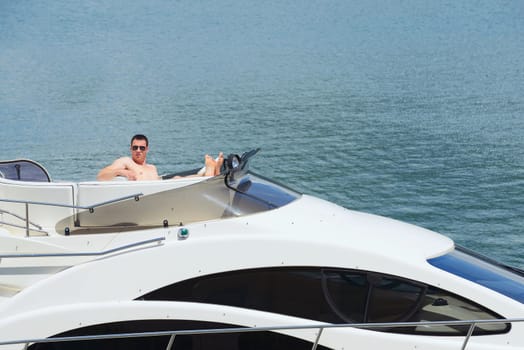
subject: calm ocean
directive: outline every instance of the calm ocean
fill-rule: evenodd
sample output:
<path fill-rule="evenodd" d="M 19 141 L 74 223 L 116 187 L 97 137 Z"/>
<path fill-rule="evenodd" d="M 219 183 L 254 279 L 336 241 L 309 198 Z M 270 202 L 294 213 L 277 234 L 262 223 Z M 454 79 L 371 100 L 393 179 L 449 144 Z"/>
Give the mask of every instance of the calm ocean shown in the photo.
<path fill-rule="evenodd" d="M 41 162 L 56 180 L 93 180 L 100 168 L 127 153 L 130 136 L 145 132 L 151 140 L 150 160 L 164 173 L 200 166 L 204 153 L 239 153 L 258 146 L 262 150 L 251 165 L 256 172 L 274 178 L 302 192 L 328 199 L 349 208 L 392 217 L 444 233 L 460 244 L 524 269 L 524 1 L 511 1 L 337 1 L 266 1 L 84 0 L 30 1 L 4 0 L 0 2 L 0 110 L 2 149 L 0 159 L 29 158 Z"/>

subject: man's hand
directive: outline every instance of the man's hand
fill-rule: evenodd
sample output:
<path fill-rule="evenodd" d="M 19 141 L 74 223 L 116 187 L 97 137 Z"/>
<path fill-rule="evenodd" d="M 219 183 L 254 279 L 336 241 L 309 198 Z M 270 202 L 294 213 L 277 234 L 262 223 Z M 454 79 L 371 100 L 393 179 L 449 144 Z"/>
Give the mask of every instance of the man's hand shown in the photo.
<path fill-rule="evenodd" d="M 136 181 L 137 179 L 137 177 L 134 171 L 130 170 L 126 170 L 127 174 L 126 176 L 128 180 L 132 181 Z"/>

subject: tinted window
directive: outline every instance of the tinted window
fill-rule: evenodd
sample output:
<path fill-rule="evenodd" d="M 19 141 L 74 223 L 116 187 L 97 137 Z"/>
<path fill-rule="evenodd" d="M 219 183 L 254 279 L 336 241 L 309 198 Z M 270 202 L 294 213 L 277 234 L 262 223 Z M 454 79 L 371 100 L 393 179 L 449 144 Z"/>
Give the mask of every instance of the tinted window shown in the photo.
<path fill-rule="evenodd" d="M 368 297 L 369 287 L 366 274 L 350 272 L 351 271 L 341 272 L 326 271 L 325 274 L 325 282 L 328 294 L 328 299 L 333 307 L 333 309 L 341 318 L 345 322 L 351 322 L 360 323 L 365 322 L 365 313 Z"/>
<path fill-rule="evenodd" d="M 421 297 L 424 291 L 423 287 L 407 281 L 371 273 L 358 273 L 342 270 L 326 270 L 324 273 L 329 299 L 333 304 L 334 308 L 346 322 L 396 322 L 405 321 L 416 312 Z"/>
<path fill-rule="evenodd" d="M 419 306 L 419 301 L 425 290 L 422 286 L 407 281 L 384 276 L 373 276 L 374 280 L 372 284 L 370 300 L 367 315 L 367 322 L 393 322 L 408 319 L 416 312 Z"/>
<path fill-rule="evenodd" d="M 437 288 L 398 277 L 370 272 L 324 268 L 297 268 L 273 268 L 236 271 L 204 276 L 170 285 L 143 296 L 144 300 L 172 300 L 219 304 L 254 309 L 331 323 L 394 322 L 443 321 L 460 320 L 493 319 L 502 317 L 469 300 Z M 440 327 L 377 328 L 377 330 L 399 333 L 450 335 L 466 335 L 468 326 L 448 327 Z M 495 325 L 478 325 L 473 334 L 486 334 L 509 332 L 509 325 L 500 323 Z"/>
<path fill-rule="evenodd" d="M 444 321 L 490 319 L 502 318 L 500 316 L 464 298 L 434 287 L 395 277 L 367 272 L 356 272 L 345 270 L 330 270 L 326 269 L 324 273 L 326 292 L 333 309 L 347 323 L 362 323 Z M 433 326 L 429 327 L 377 328 L 377 330 L 401 333 L 412 333 L 434 335 L 466 335 L 469 326 Z M 478 325 L 474 332 L 474 335 L 506 332 L 510 327 L 506 324 L 499 323 L 491 325 L 486 324 Z"/>
<path fill-rule="evenodd" d="M 441 269 L 491 289 L 524 304 L 524 278 L 523 276 L 511 271 L 506 267 L 494 264 L 489 261 L 482 259 L 467 252 L 463 248 L 439 257 L 427 260 L 429 263 Z"/>
<path fill-rule="evenodd" d="M 260 206 L 264 210 L 274 209 L 285 205 L 293 201 L 299 197 L 298 193 L 292 190 L 265 179 L 259 175 L 249 173 L 232 183 L 228 183 L 229 186 L 236 191 L 232 207 L 237 212 L 244 212 L 248 208 Z M 253 211 L 253 209 L 249 209 L 249 211 Z"/>
<path fill-rule="evenodd" d="M 207 276 L 182 282 L 157 290 L 142 297 L 147 300 L 167 300 L 188 301 L 218 304 L 249 308 L 328 322 L 343 322 L 338 316 L 333 313 L 324 296 L 321 280 L 322 278 L 320 269 L 298 268 L 289 268 L 287 269 L 273 269 L 245 270 Z"/>
<path fill-rule="evenodd" d="M 445 291 L 441 289 L 429 286 L 423 297 L 418 312 L 411 317 L 409 321 L 438 321 L 497 319 L 501 319 L 501 316 L 479 305 L 457 295 Z M 416 333 L 451 335 L 466 335 L 469 326 L 443 326 L 430 328 L 424 327 L 419 327 L 415 329 Z M 497 324 L 478 324 L 473 334 L 475 335 L 486 334 L 503 333 L 509 331 L 511 327 L 507 324 L 499 323 Z"/>
<path fill-rule="evenodd" d="M 249 332 L 244 333 L 185 335 L 176 335 L 171 349 L 176 350 L 265 350 L 269 349 L 276 350 L 308 350 L 312 349 L 312 343 L 293 337 L 271 332 Z M 161 331 L 188 330 L 217 329 L 222 328 L 236 328 L 232 325 L 203 322 L 171 320 L 142 320 L 103 324 L 80 328 L 56 335 L 58 337 L 131 333 Z M 165 350 L 169 343 L 170 335 L 157 337 L 152 336 L 137 338 L 105 339 L 96 340 L 33 344 L 28 349 L 34 350 L 152 350 Z M 327 350 L 329 349 L 319 345 L 316 349 Z"/>

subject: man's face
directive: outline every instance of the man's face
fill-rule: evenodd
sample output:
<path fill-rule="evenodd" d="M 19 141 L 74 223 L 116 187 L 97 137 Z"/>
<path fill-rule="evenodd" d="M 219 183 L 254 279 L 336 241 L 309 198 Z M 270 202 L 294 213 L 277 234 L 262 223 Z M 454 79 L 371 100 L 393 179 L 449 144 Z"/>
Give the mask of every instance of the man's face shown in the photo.
<path fill-rule="evenodd" d="M 145 162 L 148 150 L 148 147 L 145 140 L 138 140 L 134 139 L 131 145 L 131 149 L 132 157 L 133 161 L 138 164 L 142 164 Z"/>

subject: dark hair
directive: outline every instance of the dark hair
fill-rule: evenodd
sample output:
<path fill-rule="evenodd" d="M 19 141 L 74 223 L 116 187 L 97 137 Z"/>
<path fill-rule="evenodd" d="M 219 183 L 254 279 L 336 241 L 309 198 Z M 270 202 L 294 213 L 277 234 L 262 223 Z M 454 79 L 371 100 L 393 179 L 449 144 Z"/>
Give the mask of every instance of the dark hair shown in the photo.
<path fill-rule="evenodd" d="M 148 146 L 148 139 L 145 135 L 141 134 L 137 134 L 133 136 L 131 140 L 131 144 L 132 144 L 134 140 L 145 140 L 146 142 L 146 146 Z"/>

